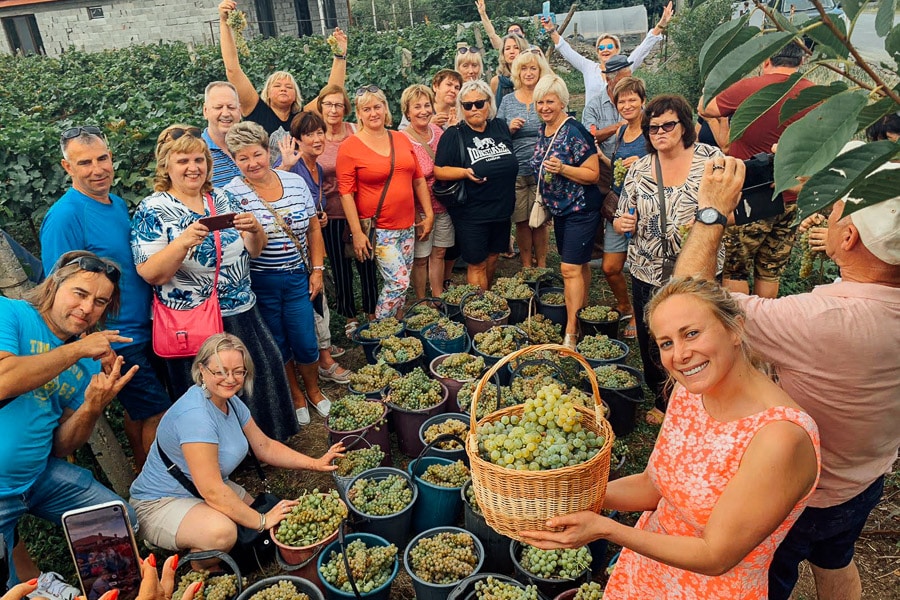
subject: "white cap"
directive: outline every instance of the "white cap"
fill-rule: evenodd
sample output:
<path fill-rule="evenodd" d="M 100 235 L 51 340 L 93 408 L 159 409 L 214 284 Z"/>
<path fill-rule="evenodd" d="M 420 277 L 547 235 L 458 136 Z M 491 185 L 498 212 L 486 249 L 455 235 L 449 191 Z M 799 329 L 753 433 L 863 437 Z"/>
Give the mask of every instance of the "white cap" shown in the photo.
<path fill-rule="evenodd" d="M 851 220 L 859 232 L 861 241 L 870 252 L 885 263 L 892 265 L 900 265 L 900 196 L 899 196 L 862 209 L 850 215 Z"/>

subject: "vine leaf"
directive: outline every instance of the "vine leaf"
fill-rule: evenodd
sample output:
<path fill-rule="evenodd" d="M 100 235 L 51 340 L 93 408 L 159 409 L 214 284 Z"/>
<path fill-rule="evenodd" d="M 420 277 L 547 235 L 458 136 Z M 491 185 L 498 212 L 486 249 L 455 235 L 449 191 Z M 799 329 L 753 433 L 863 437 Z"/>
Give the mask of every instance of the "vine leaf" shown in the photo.
<path fill-rule="evenodd" d="M 900 24 L 892 28 L 885 40 L 885 49 L 893 58 L 898 63 L 900 63 Z"/>
<path fill-rule="evenodd" d="M 842 215 L 847 216 L 863 208 L 897 197 L 897 181 L 899 176 L 896 167 L 889 167 L 874 173 L 854 189 L 848 197 Z"/>
<path fill-rule="evenodd" d="M 789 99 L 782 105 L 780 113 L 779 122 L 782 123 L 788 120 L 800 112 L 821 102 L 839 93 L 845 92 L 848 86 L 845 81 L 837 81 L 828 86 L 822 85 L 818 85 L 802 89 L 797 95 Z"/>
<path fill-rule="evenodd" d="M 793 38 L 794 34 L 787 32 L 775 32 L 754 37 L 733 49 L 726 55 L 715 63 L 705 81 L 705 85 L 703 94 L 704 98 L 712 98 L 740 79 L 765 60 L 773 55 Z"/>
<path fill-rule="evenodd" d="M 764 114 L 774 108 L 776 104 L 786 96 L 801 78 L 801 74 L 798 72 L 793 74 L 783 82 L 765 86 L 742 102 L 731 119 L 730 128 L 730 141 L 733 142 L 741 137 L 746 130 Z"/>
<path fill-rule="evenodd" d="M 815 50 L 821 54 L 836 58 L 846 59 L 849 55 L 849 50 L 827 26 L 822 23 L 822 18 L 818 15 L 802 24 L 802 27 L 806 27 L 818 21 L 819 25 L 811 28 L 805 33 L 808 37 L 816 42 Z M 846 25 L 844 21 L 834 15 L 829 15 L 829 18 L 837 29 L 846 37 Z"/>
<path fill-rule="evenodd" d="M 875 20 L 875 28 L 876 34 L 880 37 L 884 37 L 890 32 L 893 25 L 895 13 L 897 6 L 897 0 L 880 0 Z"/>
<path fill-rule="evenodd" d="M 759 32 L 759 28 L 747 25 L 749 14 L 738 19 L 727 21 L 716 28 L 701 48 L 698 58 L 701 79 L 705 79 L 711 69 L 724 55 L 753 37 Z"/>
<path fill-rule="evenodd" d="M 857 116 L 867 102 L 866 92 L 857 90 L 846 92 L 833 96 L 788 127 L 781 136 L 774 163 L 775 185 L 774 195 L 797 185 L 797 177 L 804 176 L 809 177 L 829 164 L 857 130 Z"/>
<path fill-rule="evenodd" d="M 883 117 L 893 112 L 900 110 L 900 105 L 898 105 L 889 97 L 885 97 L 863 108 L 858 117 L 858 129 L 865 129 Z"/>

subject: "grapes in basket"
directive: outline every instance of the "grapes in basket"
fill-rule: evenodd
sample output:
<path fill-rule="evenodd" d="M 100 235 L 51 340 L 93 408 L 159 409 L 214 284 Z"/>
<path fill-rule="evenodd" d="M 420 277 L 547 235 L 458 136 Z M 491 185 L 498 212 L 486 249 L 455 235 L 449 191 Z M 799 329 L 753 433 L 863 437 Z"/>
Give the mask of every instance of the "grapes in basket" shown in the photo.
<path fill-rule="evenodd" d="M 443 301 L 449 304 L 458 305 L 464 296 L 470 293 L 479 291 L 481 288 L 478 286 L 470 284 L 464 284 L 462 285 L 452 286 L 443 293 L 440 297 Z"/>
<path fill-rule="evenodd" d="M 335 431 L 354 431 L 378 423 L 384 415 L 384 406 L 379 402 L 368 400 L 365 396 L 353 395 L 347 395 L 333 402 L 327 419 L 328 427 Z"/>
<path fill-rule="evenodd" d="M 434 406 L 440 403 L 442 399 L 442 388 L 439 382 L 428 377 L 421 367 L 417 367 L 409 373 L 392 382 L 388 399 L 389 403 L 398 407 L 408 410 L 423 410 Z"/>
<path fill-rule="evenodd" d="M 538 600 L 539 596 L 537 587 L 533 585 L 528 585 L 523 588 L 511 583 L 508 583 L 489 576 L 485 579 L 475 582 L 475 597 L 479 600 Z"/>
<path fill-rule="evenodd" d="M 361 594 L 366 594 L 385 584 L 392 574 L 397 554 L 397 547 L 393 544 L 386 546 L 367 546 L 363 540 L 355 539 L 346 545 L 346 556 L 357 587 Z M 320 571 L 323 579 L 333 586 L 344 592 L 353 593 L 344 563 L 343 553 L 332 551 L 327 561 L 322 564 Z"/>
<path fill-rule="evenodd" d="M 423 345 L 420 339 L 413 337 L 402 337 L 390 336 L 382 339 L 380 344 L 381 348 L 378 354 L 379 360 L 388 363 L 395 364 L 404 363 L 423 355 Z"/>
<path fill-rule="evenodd" d="M 485 368 L 485 361 L 482 357 L 460 352 L 448 355 L 435 369 L 439 376 L 460 381 L 464 381 L 471 380 L 481 375 Z"/>
<path fill-rule="evenodd" d="M 513 379 L 508 389 L 510 404 L 524 404 L 528 398 L 535 398 L 538 391 L 542 388 L 549 385 L 556 385 L 560 387 L 563 393 L 568 395 L 569 399 L 575 404 L 591 408 L 594 404 L 592 398 L 581 390 L 561 382 L 552 375 L 546 375 L 537 374 L 531 377 L 520 377 Z M 530 366 L 522 370 L 527 370 Z"/>
<path fill-rule="evenodd" d="M 344 456 L 336 461 L 337 470 L 334 472 L 338 475 L 344 477 L 352 477 L 358 475 L 367 470 L 378 467 L 386 455 L 379 445 L 367 448 L 363 448 L 347 451 Z"/>
<path fill-rule="evenodd" d="M 599 335 L 586 335 L 577 346 L 577 351 L 587 358 L 594 359 L 610 360 L 620 358 L 623 354 L 623 349 L 606 335 L 601 334 Z"/>
<path fill-rule="evenodd" d="M 478 425 L 476 432 L 479 454 L 482 459 L 507 469 L 539 471 L 566 467 L 583 463 L 597 454 L 605 443 L 604 437 L 582 427 L 583 414 L 575 408 L 575 404 L 558 383 L 551 383 L 538 390 L 534 398 L 525 399 L 522 415 L 504 415 L 492 421 Z"/>
<path fill-rule="evenodd" d="M 521 567 L 533 575 L 545 579 L 575 579 L 590 567 L 592 557 L 586 546 L 576 549 L 563 549 L 543 550 L 524 543 L 521 548 L 521 554 L 519 560 Z"/>
<path fill-rule="evenodd" d="M 288 546 L 297 547 L 303 547 L 311 545 L 326 538 L 337 530 L 341 522 L 347 515 L 347 507 L 340 498 L 339 493 L 335 490 L 325 493 L 319 493 L 319 489 L 314 489 L 311 493 L 305 494 L 297 499 L 298 504 L 293 507 L 287 517 L 279 524 L 275 533 L 276 540 Z"/>
<path fill-rule="evenodd" d="M 392 367 L 384 363 L 377 364 L 368 364 L 360 368 L 355 372 L 350 375 L 350 386 L 354 391 L 364 393 L 375 392 L 383 389 L 394 379 L 400 374 Z"/>
<path fill-rule="evenodd" d="M 387 317 L 379 320 L 369 322 L 368 327 L 360 330 L 358 335 L 362 338 L 374 340 L 384 338 L 393 335 L 399 334 L 402 328 L 401 323 L 393 317 Z"/>
<path fill-rule="evenodd" d="M 440 487 L 459 488 L 469 479 L 470 473 L 463 460 L 458 460 L 449 464 L 434 463 L 428 466 L 425 471 L 420 477 L 424 481 Z"/>
<path fill-rule="evenodd" d="M 469 425 L 458 419 L 446 419 L 448 420 L 433 424 L 426 428 L 423 435 L 426 444 L 430 443 L 442 435 L 452 434 L 462 438 L 466 436 Z M 437 443 L 435 447 L 444 450 L 457 450 L 462 448 L 462 445 L 457 441 L 453 439 L 448 439 Z"/>
<path fill-rule="evenodd" d="M 309 596 L 305 593 L 298 591 L 293 582 L 286 580 L 282 580 L 257 592 L 251 596 L 249 600 L 311 600 Z"/>
<path fill-rule="evenodd" d="M 598 583 L 592 581 L 583 584 L 578 588 L 573 600 L 601 600 L 603 593 L 603 586 Z"/>
<path fill-rule="evenodd" d="M 486 383 L 482 390 L 477 408 L 476 419 L 480 419 L 497 410 L 498 406 L 498 399 L 497 386 L 492 383 Z M 457 397 L 457 402 L 461 411 L 468 413 L 470 408 L 473 394 L 478 384 L 477 380 L 465 383 L 459 391 Z"/>
<path fill-rule="evenodd" d="M 427 330 L 423 334 L 427 339 L 435 341 L 445 341 L 456 340 L 465 334 L 465 327 L 461 324 L 454 321 L 446 317 L 441 317 L 434 326 Z"/>
<path fill-rule="evenodd" d="M 439 585 L 446 585 L 463 579 L 472 574 L 478 563 L 478 557 L 474 541 L 470 533 L 444 531 L 429 537 L 421 538 L 409 552 L 409 560 L 413 573 L 419 578 L 427 582 Z"/>
<path fill-rule="evenodd" d="M 491 287 L 491 291 L 506 299 L 523 300 L 530 299 L 534 293 L 533 289 L 526 283 L 522 280 L 516 277 L 501 277 L 496 279 L 494 284 Z"/>
<path fill-rule="evenodd" d="M 360 512 L 375 516 L 385 516 L 401 512 L 412 500 L 413 494 L 408 481 L 402 476 L 391 474 L 381 479 L 368 478 L 364 477 L 357 479 L 347 491 L 347 500 Z"/>

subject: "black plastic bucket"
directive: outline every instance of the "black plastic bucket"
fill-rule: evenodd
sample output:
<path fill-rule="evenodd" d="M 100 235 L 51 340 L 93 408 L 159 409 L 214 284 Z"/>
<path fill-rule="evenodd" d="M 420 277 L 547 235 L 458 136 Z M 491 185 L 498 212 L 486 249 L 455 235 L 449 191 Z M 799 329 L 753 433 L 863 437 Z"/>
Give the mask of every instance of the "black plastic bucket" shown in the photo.
<path fill-rule="evenodd" d="M 403 553 L 403 564 L 412 581 L 416 600 L 446 600 L 454 588 L 458 585 L 459 581 L 447 584 L 430 583 L 418 577 L 413 571 L 410 561 L 410 552 L 420 540 L 429 538 L 443 532 L 458 533 L 466 533 L 473 538 L 476 553 L 478 560 L 471 575 L 477 574 L 483 566 L 485 558 L 485 550 L 478 538 L 466 530 L 455 527 L 436 527 L 425 531 L 419 534 L 410 541 Z"/>

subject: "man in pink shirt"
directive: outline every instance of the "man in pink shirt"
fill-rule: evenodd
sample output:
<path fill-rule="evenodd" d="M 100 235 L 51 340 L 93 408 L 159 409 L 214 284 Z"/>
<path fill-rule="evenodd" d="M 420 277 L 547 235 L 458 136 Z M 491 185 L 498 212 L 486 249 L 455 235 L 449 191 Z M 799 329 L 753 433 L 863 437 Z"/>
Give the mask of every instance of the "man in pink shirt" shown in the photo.
<path fill-rule="evenodd" d="M 822 443 L 822 470 L 819 484 L 806 509 L 777 550 L 769 574 L 769 600 L 787 599 L 797 580 L 797 568 L 804 559 L 810 561 L 820 600 L 855 600 L 861 598 L 861 584 L 853 556 L 854 545 L 869 514 L 881 497 L 885 474 L 890 472 L 900 446 L 900 369 L 896 368 L 900 341 L 900 195 L 842 218 L 844 201 L 835 202 L 829 217 L 825 252 L 840 267 L 841 280 L 808 293 L 774 299 L 734 294 L 747 313 L 746 332 L 751 348 L 774 366 L 783 389 L 818 422 Z M 718 220 L 701 214 L 705 208 L 727 216 L 735 209 L 743 179 L 743 162 L 730 157 L 710 160 L 700 187 L 697 220 L 678 260 L 674 276 L 714 277 L 716 252 L 724 231 Z"/>

